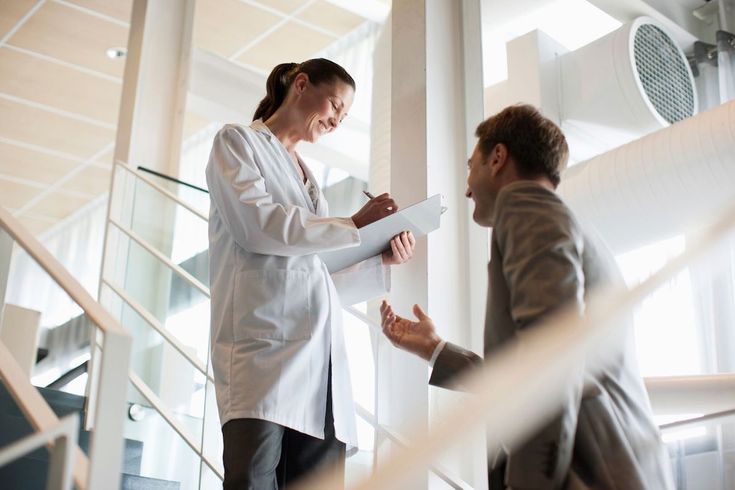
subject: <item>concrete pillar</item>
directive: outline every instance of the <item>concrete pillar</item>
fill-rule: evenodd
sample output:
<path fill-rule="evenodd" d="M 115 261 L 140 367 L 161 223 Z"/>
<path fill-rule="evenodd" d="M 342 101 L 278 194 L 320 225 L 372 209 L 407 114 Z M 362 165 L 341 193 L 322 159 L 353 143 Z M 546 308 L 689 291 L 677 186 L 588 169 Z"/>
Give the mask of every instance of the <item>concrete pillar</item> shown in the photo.
<path fill-rule="evenodd" d="M 487 232 L 471 222 L 471 207 L 464 194 L 466 188 L 467 160 L 474 146 L 474 130 L 483 117 L 482 51 L 481 46 L 479 0 L 448 2 L 437 0 L 409 0 L 393 3 L 391 39 L 391 114 L 390 189 L 399 204 L 405 206 L 441 192 L 449 209 L 442 217 L 441 228 L 419 242 L 412 262 L 393 269 L 391 301 L 398 313 L 412 317 L 411 306 L 417 302 L 431 315 L 443 337 L 481 353 L 488 251 Z M 379 422 L 395 427 L 427 427 L 435 422 L 429 415 L 455 395 L 428 388 L 426 362 L 393 349 L 382 349 L 379 372 L 381 391 Z M 470 445 L 444 458 L 441 463 L 456 475 L 480 488 L 485 484 L 484 437 L 479 437 L 479 447 Z M 426 488 L 426 474 L 413 480 L 410 488 Z"/>

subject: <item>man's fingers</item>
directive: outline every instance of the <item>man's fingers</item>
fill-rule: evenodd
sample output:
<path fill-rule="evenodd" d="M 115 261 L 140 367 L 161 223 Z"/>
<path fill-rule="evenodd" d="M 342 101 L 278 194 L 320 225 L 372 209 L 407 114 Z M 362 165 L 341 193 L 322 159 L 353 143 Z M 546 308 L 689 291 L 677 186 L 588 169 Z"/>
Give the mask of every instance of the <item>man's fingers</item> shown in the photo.
<path fill-rule="evenodd" d="M 413 307 L 413 311 L 416 317 L 421 321 L 429 319 L 429 318 L 423 310 L 417 303 Z"/>
<path fill-rule="evenodd" d="M 414 247 L 416 242 L 413 233 L 410 231 L 407 232 L 408 238 L 408 240 L 411 247 L 412 248 Z"/>

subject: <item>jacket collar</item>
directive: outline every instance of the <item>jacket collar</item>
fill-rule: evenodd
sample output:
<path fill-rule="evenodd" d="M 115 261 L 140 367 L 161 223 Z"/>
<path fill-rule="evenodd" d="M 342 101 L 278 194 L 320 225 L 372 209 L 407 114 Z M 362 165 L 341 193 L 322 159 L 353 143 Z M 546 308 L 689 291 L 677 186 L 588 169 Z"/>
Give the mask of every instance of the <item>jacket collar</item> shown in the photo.
<path fill-rule="evenodd" d="M 270 138 L 275 136 L 268 127 L 264 123 L 261 119 L 256 119 L 250 124 L 250 128 Z"/>

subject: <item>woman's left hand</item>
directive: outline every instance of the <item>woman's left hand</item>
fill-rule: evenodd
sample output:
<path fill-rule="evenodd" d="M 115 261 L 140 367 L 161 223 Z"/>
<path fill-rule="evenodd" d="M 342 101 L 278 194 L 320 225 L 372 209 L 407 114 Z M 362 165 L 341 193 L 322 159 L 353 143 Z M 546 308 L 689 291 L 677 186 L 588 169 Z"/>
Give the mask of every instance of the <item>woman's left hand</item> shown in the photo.
<path fill-rule="evenodd" d="M 382 261 L 384 265 L 396 265 L 401 264 L 410 260 L 413 254 L 415 243 L 415 239 L 411 231 L 404 231 L 392 238 L 390 243 L 391 249 L 382 253 Z"/>

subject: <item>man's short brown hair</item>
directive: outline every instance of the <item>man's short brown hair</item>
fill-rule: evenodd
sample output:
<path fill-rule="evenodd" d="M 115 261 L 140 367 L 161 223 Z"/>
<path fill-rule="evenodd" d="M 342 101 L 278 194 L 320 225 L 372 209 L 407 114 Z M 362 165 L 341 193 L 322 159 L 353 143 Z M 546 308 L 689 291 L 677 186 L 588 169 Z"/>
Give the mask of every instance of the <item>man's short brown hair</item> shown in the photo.
<path fill-rule="evenodd" d="M 555 187 L 559 184 L 561 172 L 566 168 L 569 152 L 566 140 L 560 128 L 531 105 L 515 105 L 506 108 L 483 122 L 477 127 L 475 135 L 479 138 L 478 144 L 483 157 L 487 158 L 497 144 L 503 143 L 517 164 L 517 169 L 520 177 L 531 178 L 545 176 L 549 178 Z"/>

